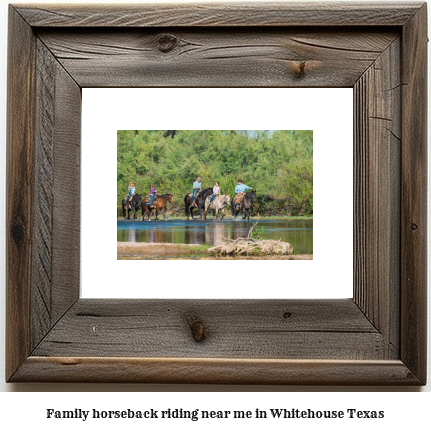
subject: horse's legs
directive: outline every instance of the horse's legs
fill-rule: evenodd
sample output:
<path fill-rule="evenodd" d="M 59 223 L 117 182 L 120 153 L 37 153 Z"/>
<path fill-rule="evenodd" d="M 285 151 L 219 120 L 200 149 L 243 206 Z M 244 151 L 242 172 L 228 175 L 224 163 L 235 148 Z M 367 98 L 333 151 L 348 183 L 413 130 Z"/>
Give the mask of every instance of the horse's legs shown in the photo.
<path fill-rule="evenodd" d="M 190 216 L 193 221 L 193 208 L 191 208 L 191 203 L 190 201 L 188 208 L 189 214 L 188 213 L 187 218 L 189 221 L 189 216 Z"/>
<path fill-rule="evenodd" d="M 185 205 L 185 214 L 187 218 L 188 221 L 189 219 L 189 205 L 187 201 L 187 197 L 184 201 Z"/>

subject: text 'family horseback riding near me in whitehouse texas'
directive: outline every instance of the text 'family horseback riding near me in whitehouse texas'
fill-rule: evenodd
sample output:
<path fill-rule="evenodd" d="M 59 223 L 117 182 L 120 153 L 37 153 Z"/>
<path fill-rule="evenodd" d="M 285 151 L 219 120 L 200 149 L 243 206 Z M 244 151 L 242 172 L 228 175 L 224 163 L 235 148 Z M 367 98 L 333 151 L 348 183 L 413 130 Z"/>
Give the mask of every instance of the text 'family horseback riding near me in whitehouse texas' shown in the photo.
<path fill-rule="evenodd" d="M 117 260 L 165 259 L 226 260 L 313 260 L 313 130 L 117 130 Z"/>
<path fill-rule="evenodd" d="M 95 409 L 87 410 L 76 408 L 73 410 L 56 410 L 48 407 L 46 414 L 46 419 L 79 419 L 83 421 L 94 419 L 186 419 L 193 421 L 209 419 L 383 419 L 385 416 L 385 410 L 361 410 L 350 408 L 343 410 L 322 410 L 290 408 L 278 408 L 247 410 L 201 410 L 199 409 L 189 410 L 181 408 L 168 408 L 164 410 L 156 410 L 152 408 L 145 410 L 134 410 L 129 408 L 125 410 L 103 410 Z"/>

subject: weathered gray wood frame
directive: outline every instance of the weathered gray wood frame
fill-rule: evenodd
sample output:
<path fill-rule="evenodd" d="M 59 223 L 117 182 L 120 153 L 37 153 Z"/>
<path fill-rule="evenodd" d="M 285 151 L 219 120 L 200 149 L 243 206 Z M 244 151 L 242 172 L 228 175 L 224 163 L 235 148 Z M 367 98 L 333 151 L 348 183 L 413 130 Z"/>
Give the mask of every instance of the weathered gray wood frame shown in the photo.
<path fill-rule="evenodd" d="M 77 6 L 51 5 L 10 6 L 9 21 L 7 152 L 7 353 L 6 376 L 7 381 L 262 383 L 283 384 L 371 384 L 420 385 L 426 383 L 426 143 L 426 45 L 427 41 L 426 4 L 400 4 L 335 3 L 323 4 L 242 4 Z M 80 142 L 81 87 L 141 87 L 150 86 L 353 87 L 354 95 L 354 298 L 342 300 L 92 300 L 79 298 Z"/>

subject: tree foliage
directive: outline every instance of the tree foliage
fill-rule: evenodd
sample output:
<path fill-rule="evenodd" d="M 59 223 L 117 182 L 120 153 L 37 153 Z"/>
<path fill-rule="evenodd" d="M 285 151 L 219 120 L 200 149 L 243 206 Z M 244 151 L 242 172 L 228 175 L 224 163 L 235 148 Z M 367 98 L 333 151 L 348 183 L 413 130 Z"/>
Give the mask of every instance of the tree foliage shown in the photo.
<path fill-rule="evenodd" d="M 129 182 L 134 181 L 138 193 L 147 196 L 154 182 L 159 194 L 170 193 L 174 194 L 176 202 L 182 204 L 185 194 L 192 191 L 192 184 L 199 174 L 204 188 L 213 186 L 219 180 L 223 193 L 233 195 L 238 178 L 243 179 L 244 183 L 257 190 L 258 200 L 255 211 L 267 215 L 307 215 L 313 213 L 313 131 L 227 130 L 118 130 L 117 135 L 117 205 L 125 197 Z"/>

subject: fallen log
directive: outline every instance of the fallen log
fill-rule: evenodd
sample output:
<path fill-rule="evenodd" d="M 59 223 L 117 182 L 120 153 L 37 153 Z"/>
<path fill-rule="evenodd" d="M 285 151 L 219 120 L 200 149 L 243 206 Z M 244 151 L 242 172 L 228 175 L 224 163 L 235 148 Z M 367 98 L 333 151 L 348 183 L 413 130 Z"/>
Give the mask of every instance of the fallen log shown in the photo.
<path fill-rule="evenodd" d="M 250 238 L 242 238 L 234 241 L 225 242 L 209 249 L 208 252 L 213 255 L 221 255 L 228 256 L 252 254 L 271 255 L 290 255 L 294 253 L 293 247 L 289 243 L 275 240 L 263 240 L 261 241 Z"/>

